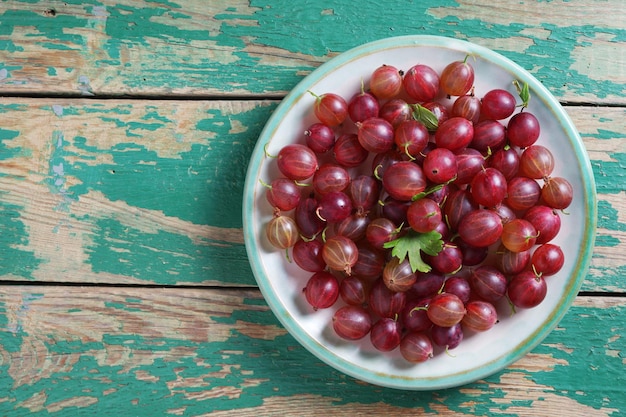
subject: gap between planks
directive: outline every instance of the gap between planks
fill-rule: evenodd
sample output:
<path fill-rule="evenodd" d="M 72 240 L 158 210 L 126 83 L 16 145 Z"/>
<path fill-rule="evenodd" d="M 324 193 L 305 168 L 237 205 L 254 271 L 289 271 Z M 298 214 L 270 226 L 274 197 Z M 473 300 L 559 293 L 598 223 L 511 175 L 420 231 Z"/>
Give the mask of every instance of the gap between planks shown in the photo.
<path fill-rule="evenodd" d="M 89 96 L 78 94 L 54 93 L 11 92 L 2 94 L 1 98 L 8 99 L 12 98 L 27 99 L 75 99 L 89 101 L 127 100 L 132 101 L 222 101 L 282 101 L 287 95 L 279 92 L 260 95 L 256 94 L 246 95 L 215 94 L 205 95 L 169 94 L 165 95 L 161 94 L 105 94 Z M 559 103 L 564 107 L 583 107 L 606 108 L 626 108 L 626 104 L 615 102 L 605 102 L 601 103 L 593 102 L 573 102 L 564 100 Z"/>

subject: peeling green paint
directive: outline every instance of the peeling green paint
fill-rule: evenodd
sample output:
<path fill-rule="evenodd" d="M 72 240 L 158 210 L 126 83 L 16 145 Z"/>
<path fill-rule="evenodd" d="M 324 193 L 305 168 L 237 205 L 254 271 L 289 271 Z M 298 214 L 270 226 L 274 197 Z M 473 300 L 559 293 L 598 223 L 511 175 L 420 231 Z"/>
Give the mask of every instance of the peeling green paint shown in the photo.
<path fill-rule="evenodd" d="M 539 407 L 541 401 L 556 401 L 562 397 L 615 417 L 626 405 L 623 396 L 623 356 L 626 351 L 626 341 L 618 336 L 626 330 L 620 318 L 626 312 L 623 305 L 603 309 L 574 306 L 553 333 L 532 352 L 554 360 L 554 368 L 545 371 L 505 370 L 483 380 L 458 388 L 428 392 L 399 391 L 366 384 L 355 384 L 351 378 L 331 368 L 309 354 L 288 333 L 268 340 L 247 336 L 233 328 L 227 342 L 195 342 L 174 336 L 147 338 L 141 335 L 126 333 L 105 334 L 100 341 L 60 340 L 45 344 L 49 356 L 77 354 L 79 359 L 66 371 L 21 386 L 19 390 L 7 390 L 0 396 L 11 399 L 0 403 L 0 411 L 4 406 L 10 410 L 44 389 L 47 394 L 44 407 L 76 396 L 76 383 L 80 380 L 81 392 L 98 399 L 88 410 L 92 413 L 109 409 L 112 404 L 128 413 L 157 414 L 163 410 L 184 407 L 189 414 L 201 414 L 216 411 L 260 407 L 273 396 L 287 398 L 314 394 L 326 399 L 331 406 L 385 404 L 414 413 L 439 413 L 442 408 L 461 414 L 488 415 L 517 416 L 519 408 Z M 515 373 L 537 384 L 536 399 L 532 398 L 533 390 L 528 392 L 529 399 L 509 398 L 506 385 L 498 384 L 506 375 Z M 233 320 L 272 326 L 280 326 L 270 310 L 241 310 Z M 587 383 L 585 393 L 580 393 L 580 380 L 594 378 L 614 381 L 610 386 L 597 386 L 594 392 Z M 107 361 L 106 352 L 121 349 L 137 362 Z M 217 390 L 212 398 L 201 402 L 193 398 L 193 393 L 204 393 L 212 389 Z M 2 371 L 0 381 L 11 387 L 14 382 Z M 219 394 L 221 387 L 240 390 L 236 396 L 231 396 L 229 390 Z M 588 326 L 584 322 L 603 322 L 605 326 Z M 229 319 L 211 316 L 212 321 Z M 187 384 L 173 384 L 186 379 Z M 151 358 L 142 364 L 141 357 Z M 568 349 L 558 348 L 563 343 Z M 140 373 L 149 378 L 139 378 Z"/>
<path fill-rule="evenodd" d="M 250 268 L 246 257 L 244 245 L 230 244 L 223 242 L 207 240 L 198 243 L 185 236 L 160 230 L 151 233 L 139 230 L 112 218 L 105 218 L 93 222 L 95 226 L 93 241 L 86 249 L 93 272 L 105 272 L 127 276 L 162 285 L 174 285 L 181 282 L 194 283 L 209 282 L 217 277 L 247 277 L 247 284 L 253 284 Z"/>
<path fill-rule="evenodd" d="M 126 304 L 122 303 L 112 302 L 105 302 L 104 304 L 106 308 L 125 310 L 123 311 L 132 312 L 141 312 L 142 310 L 143 309 L 131 307 Z"/>
<path fill-rule="evenodd" d="M 30 34 L 30 37 L 41 37 L 47 40 L 48 44 L 52 44 L 58 47 L 58 43 L 50 41 L 62 41 L 69 45 L 81 46 L 85 45 L 86 41 L 82 35 L 73 33 L 68 29 L 75 28 L 82 28 L 85 24 L 84 19 L 80 16 L 69 14 L 57 14 L 53 19 L 46 17 L 43 13 L 39 13 L 29 10 L 12 8 L 5 11 L 1 15 L 7 36 L 14 32 L 16 27 L 27 26 L 36 28 L 37 32 Z M 23 47 L 19 49 L 23 52 Z"/>
<path fill-rule="evenodd" d="M 624 365 L 626 358 L 626 340 L 622 337 L 626 332 L 626 323 L 619 319 L 609 325 L 599 309 L 575 307 L 564 318 L 557 331 L 553 332 L 534 352 L 540 354 L 550 354 L 557 360 L 564 360 L 566 365 L 556 365 L 553 371 L 540 371 L 530 374 L 531 379 L 540 384 L 558 388 L 558 395 L 574 398 L 578 402 L 597 409 L 604 408 L 625 411 L 626 399 L 623 395 Z M 562 342 L 567 332 L 571 334 L 579 333 L 585 341 L 584 345 L 574 348 L 570 351 L 566 349 L 554 349 L 548 346 L 552 343 L 557 344 Z M 576 395 L 580 388 L 582 378 L 611 381 L 610 385 L 598 385 L 595 392 L 585 389 L 584 395 Z M 624 317 L 626 310 L 624 306 L 611 307 L 611 317 L 615 318 Z M 601 322 L 605 325 L 591 325 Z M 612 350 L 615 354 L 608 354 Z"/>
<path fill-rule="evenodd" d="M 620 222 L 619 219 L 619 212 L 608 202 L 601 199 L 598 203 L 598 227 L 603 228 L 614 231 L 626 231 L 626 223 Z"/>
<path fill-rule="evenodd" d="M 33 251 L 27 249 L 29 238 L 29 234 L 25 225 L 21 219 L 22 207 L 2 201 L 4 192 L 0 191 L 0 276 L 14 276 L 32 280 L 34 278 L 32 274 L 39 266 L 42 261 L 36 257 Z"/>
<path fill-rule="evenodd" d="M 478 42 L 522 37 L 530 41 L 524 51 L 499 50 L 502 54 L 529 70 L 557 96 L 565 94 L 596 95 L 599 99 L 624 96 L 626 90 L 621 83 L 607 79 L 595 79 L 582 72 L 576 54 L 577 48 L 598 39 L 599 33 L 617 46 L 626 39 L 626 29 L 581 24 L 577 21 L 569 24 L 512 22 L 504 24 L 462 16 L 465 5 L 449 0 L 433 4 L 420 2 L 387 8 L 388 18 L 369 21 L 365 31 L 362 25 L 363 11 L 349 3 L 333 4 L 330 9 L 324 5 L 298 5 L 286 0 L 272 2 L 252 1 L 248 7 L 239 9 L 232 7 L 216 14 L 202 27 L 186 25 L 194 16 L 178 3 L 167 1 L 147 1 L 145 5 L 107 4 L 92 0 L 80 3 L 85 10 L 83 16 L 59 12 L 53 19 L 29 10 L 10 9 L 1 14 L 3 23 L 0 34 L 9 37 L 25 23 L 38 29 L 37 36 L 45 40 L 43 46 L 52 50 L 60 48 L 79 49 L 84 54 L 89 49 L 87 36 L 71 29 L 90 28 L 103 33 L 102 48 L 107 57 L 96 62 L 104 68 L 119 67 L 124 50 L 145 50 L 146 55 L 166 58 L 127 64 L 134 70 L 119 72 L 122 84 L 133 90 L 145 88 L 194 88 L 230 92 L 246 91 L 252 94 L 289 91 L 300 79 L 330 57 L 360 44 L 386 37 L 419 34 L 438 35 L 471 40 Z M 249 47 L 272 47 L 293 54 L 310 55 L 309 61 L 292 57 L 290 65 L 279 65 L 264 61 L 264 57 L 248 52 Z M 23 50 L 23 45 L 0 39 L 0 48 L 9 51 Z M 317 36 L 298 36 L 304 28 Z M 455 10 L 454 14 L 442 15 L 440 10 Z M 145 62 L 158 62 L 160 67 L 152 67 Z M 195 49 L 193 56 L 189 56 L 189 49 Z M 407 14 L 416 18 L 406 20 Z M 281 30 L 269 30 L 278 26 Z"/>
<path fill-rule="evenodd" d="M 626 153 L 617 153 L 609 152 L 608 154 L 612 161 L 591 161 L 593 171 L 596 179 L 605 178 L 622 178 L 622 181 L 615 179 L 611 181 L 597 181 L 597 190 L 599 193 L 616 194 L 624 191 L 626 186 L 624 181 L 626 181 Z"/>
<path fill-rule="evenodd" d="M 58 43 L 46 42 L 39 42 L 38 45 L 44 48 L 52 50 L 58 50 L 62 51 L 77 50 L 77 48 L 73 48 L 63 44 Z"/>
<path fill-rule="evenodd" d="M 14 157 L 19 154 L 20 150 L 17 148 L 8 148 L 6 143 L 19 136 L 19 131 L 12 130 L 6 129 L 0 127 L 0 160 L 5 160 L 10 159 Z M 0 173 L 0 175 L 5 175 L 4 173 Z"/>
<path fill-rule="evenodd" d="M 50 172 L 46 180 L 53 189 L 59 190 L 64 176 L 70 175 L 78 179 L 78 183 L 66 188 L 68 197 L 75 199 L 91 190 L 101 191 L 112 201 L 122 200 L 136 207 L 162 211 L 167 215 L 172 216 L 198 224 L 218 225 L 222 227 L 241 227 L 241 196 L 248 161 L 260 132 L 275 105 L 255 107 L 249 111 L 230 115 L 222 115 L 219 111 L 210 110 L 206 119 L 198 123 L 197 130 L 211 133 L 205 144 L 192 144 L 190 151 L 181 153 L 174 158 L 159 157 L 156 152 L 137 144 L 117 144 L 111 149 L 99 149 L 87 145 L 87 137 L 64 138 L 61 131 L 52 140 L 54 150 L 50 163 Z M 101 120 L 114 123 L 118 127 L 125 129 L 129 137 L 142 137 L 156 133 L 169 120 L 150 111 L 143 118 L 152 122 L 125 122 L 118 118 L 100 115 Z M 92 164 L 93 154 L 109 153 L 113 160 L 112 164 Z M 86 111 L 91 113 L 112 112 L 88 106 Z M 234 124 L 247 127 L 244 131 L 237 133 L 232 131 Z M 76 109 L 69 106 L 63 108 L 63 114 L 77 113 Z M 64 175 L 59 175 L 61 165 Z M 211 155 L 221 155 L 217 159 Z M 221 198 L 211 198 L 218 194 Z M 67 160 L 72 156 L 73 162 Z"/>

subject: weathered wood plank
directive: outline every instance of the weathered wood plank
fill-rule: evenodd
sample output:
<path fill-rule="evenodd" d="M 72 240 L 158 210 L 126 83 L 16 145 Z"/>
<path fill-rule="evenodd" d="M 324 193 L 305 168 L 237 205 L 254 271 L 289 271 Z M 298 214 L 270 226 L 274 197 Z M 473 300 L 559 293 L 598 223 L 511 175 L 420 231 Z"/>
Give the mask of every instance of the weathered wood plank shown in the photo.
<path fill-rule="evenodd" d="M 579 297 L 556 330 L 530 354 L 501 372 L 483 380 L 458 388 L 432 392 L 408 392 L 381 388 L 357 381 L 333 370 L 305 351 L 280 325 L 256 290 L 161 289 L 97 287 L 0 286 L 0 383 L 7 388 L 0 393 L 0 414 L 18 415 L 28 412 L 80 411 L 91 414 L 100 414 L 110 409 L 123 410 L 129 414 L 222 415 L 233 409 L 245 416 L 297 414 L 308 415 L 405 415 L 409 412 L 427 415 L 612 416 L 626 409 L 626 382 L 624 369 L 626 299 L 616 297 Z"/>
<path fill-rule="evenodd" d="M 0 129 L 0 219 L 4 232 L 0 235 L 0 280 L 11 280 L 120 283 L 150 283 L 162 285 L 255 285 L 246 259 L 241 226 L 241 204 L 246 166 L 261 129 L 276 105 L 276 101 L 167 101 L 156 104 L 151 101 L 118 100 L 96 101 L 75 99 L 6 99 L 0 99 L 0 117 L 6 122 Z M 593 165 L 599 193 L 599 221 L 598 242 L 589 276 L 582 289 L 590 291 L 624 291 L 616 277 L 626 274 L 622 253 L 626 250 L 626 180 L 624 176 L 626 163 L 626 110 L 619 108 L 567 107 L 568 111 L 582 135 Z"/>
<path fill-rule="evenodd" d="M 268 102 L 166 102 L 158 106 L 152 102 L 130 102 L 124 101 L 97 103 L 86 101 L 19 100 L 0 104 L 0 112 L 7 124 L 0 129 L 0 192 L 2 196 L 2 221 L 10 233 L 2 233 L 1 272 L 4 279 L 64 280 L 76 282 L 109 282 L 174 284 L 251 283 L 241 228 L 241 205 L 243 184 L 247 163 L 260 131 L 275 104 Z M 9 260 L 16 256 L 24 262 Z"/>
<path fill-rule="evenodd" d="M 207 2 L 199 0 L 181 2 L 127 1 L 50 1 L 45 3 L 10 0 L 0 3 L 0 91 L 4 94 L 141 95 L 247 95 L 282 96 L 304 76 L 335 55 L 363 43 L 386 37 L 417 34 L 430 34 L 466 39 L 491 48 L 514 60 L 533 73 L 561 100 L 571 102 L 626 103 L 625 9 L 622 0 L 565 2 L 472 1 L 413 3 L 398 1 L 385 3 L 383 18 L 364 21 L 363 16 L 381 16 L 380 2 L 363 0 L 356 9 L 350 1 L 328 5 L 287 1 L 257 2 L 222 0 Z"/>

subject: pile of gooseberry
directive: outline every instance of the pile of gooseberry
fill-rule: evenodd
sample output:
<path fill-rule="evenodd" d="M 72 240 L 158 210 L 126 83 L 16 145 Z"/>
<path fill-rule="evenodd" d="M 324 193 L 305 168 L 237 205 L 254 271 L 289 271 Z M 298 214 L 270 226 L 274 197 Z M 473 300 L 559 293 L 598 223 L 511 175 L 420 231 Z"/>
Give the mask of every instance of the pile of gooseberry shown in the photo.
<path fill-rule="evenodd" d="M 387 352 L 398 348 L 407 361 L 417 363 L 431 358 L 435 353 L 457 347 L 467 333 L 486 332 L 499 322 L 497 306 L 504 301 L 514 313 L 516 308 L 533 308 L 541 303 L 547 295 L 549 277 L 561 270 L 565 258 L 560 246 L 552 241 L 560 231 L 561 216 L 573 199 L 573 189 L 567 179 L 553 175 L 555 159 L 551 151 L 540 143 L 540 123 L 529 107 L 530 93 L 527 85 L 516 82 L 481 93 L 475 91 L 474 69 L 469 59 L 450 62 L 440 73 L 422 63 L 403 71 L 389 64 L 375 68 L 352 97 L 346 98 L 332 92 L 309 92 L 314 120 L 297 141 L 281 148 L 277 155 L 267 155 L 276 165 L 281 176 L 264 181 L 267 200 L 275 212 L 265 227 L 266 237 L 275 248 L 286 251 L 285 259 L 310 274 L 302 294 L 313 311 L 334 307 L 330 325 L 339 337 L 352 341 L 368 337 L 376 350 Z"/>

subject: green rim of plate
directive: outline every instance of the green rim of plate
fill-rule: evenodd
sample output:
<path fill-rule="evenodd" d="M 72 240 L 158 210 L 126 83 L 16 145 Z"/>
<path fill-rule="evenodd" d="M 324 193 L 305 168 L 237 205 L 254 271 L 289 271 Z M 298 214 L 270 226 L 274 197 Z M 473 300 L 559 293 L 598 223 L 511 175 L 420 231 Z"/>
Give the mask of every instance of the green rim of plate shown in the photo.
<path fill-rule="evenodd" d="M 358 379 L 377 385 L 392 388 L 410 390 L 426 390 L 441 389 L 465 385 L 498 372 L 525 355 L 537 345 L 556 327 L 575 299 L 588 271 L 594 244 L 597 218 L 596 188 L 592 169 L 586 150 L 575 126 L 556 98 L 530 73 L 511 60 L 487 48 L 465 41 L 446 37 L 423 35 L 410 35 L 377 40 L 351 49 L 327 61 L 298 83 L 295 87 L 280 103 L 263 129 L 250 160 L 244 187 L 243 212 L 243 224 L 246 249 L 253 273 L 263 296 L 280 322 L 300 344 L 321 360 L 334 368 Z M 568 281 L 559 305 L 538 329 L 510 352 L 481 367 L 443 377 L 423 378 L 408 378 L 371 371 L 349 362 L 333 353 L 309 336 L 292 317 L 275 293 L 265 273 L 254 235 L 258 232 L 253 221 L 255 206 L 255 189 L 259 171 L 265 158 L 264 148 L 292 105 L 315 84 L 336 68 L 363 56 L 384 50 L 413 46 L 435 47 L 456 50 L 475 55 L 513 74 L 521 81 L 528 83 L 535 99 L 541 100 L 552 113 L 571 142 L 580 168 L 584 191 L 583 209 L 585 216 L 583 239 L 586 243 L 580 247 L 573 275 Z"/>

